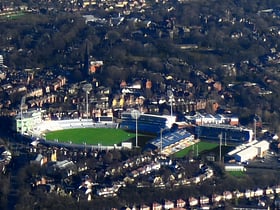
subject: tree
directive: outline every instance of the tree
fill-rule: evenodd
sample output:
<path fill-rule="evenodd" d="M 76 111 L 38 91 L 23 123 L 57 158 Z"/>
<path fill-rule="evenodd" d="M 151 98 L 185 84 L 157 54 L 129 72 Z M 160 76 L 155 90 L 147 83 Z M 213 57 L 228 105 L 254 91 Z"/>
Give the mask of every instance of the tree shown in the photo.
<path fill-rule="evenodd" d="M 108 31 L 105 37 L 106 38 L 104 39 L 109 41 L 109 45 L 111 49 L 113 45 L 117 40 L 121 39 L 120 38 L 120 33 L 114 30 L 110 30 L 112 31 Z"/>
<path fill-rule="evenodd" d="M 84 77 L 83 78 L 83 73 L 79 70 L 77 69 L 73 71 L 71 75 L 71 77 L 70 77 L 73 82 L 77 82 L 82 81 Z"/>
<path fill-rule="evenodd" d="M 146 67 L 149 71 L 154 72 L 162 72 L 164 68 L 163 64 L 161 59 L 157 57 L 152 57 L 148 59 L 147 60 L 147 65 Z"/>
<path fill-rule="evenodd" d="M 113 149 L 115 150 L 112 150 L 113 159 L 116 161 L 121 161 L 121 154 L 119 150 L 117 149 Z"/>
<path fill-rule="evenodd" d="M 112 162 L 113 158 L 113 153 L 112 155 L 111 151 L 110 151 L 106 152 L 106 153 L 103 158 L 105 163 L 109 164 L 110 163 Z"/>

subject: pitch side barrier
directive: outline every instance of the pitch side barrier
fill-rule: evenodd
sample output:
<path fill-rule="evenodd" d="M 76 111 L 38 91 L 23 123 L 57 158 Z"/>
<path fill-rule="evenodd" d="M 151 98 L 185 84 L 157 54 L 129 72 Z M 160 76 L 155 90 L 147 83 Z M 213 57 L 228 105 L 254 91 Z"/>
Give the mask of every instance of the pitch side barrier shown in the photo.
<path fill-rule="evenodd" d="M 81 128 L 116 128 L 118 127 L 118 123 L 110 122 L 95 122 L 91 120 L 81 119 L 83 120 L 74 119 L 76 120 L 59 120 L 53 121 L 56 123 L 63 129 Z"/>
<path fill-rule="evenodd" d="M 44 145 L 48 147 L 53 147 L 64 148 L 71 149 L 88 150 L 107 150 L 120 149 L 124 149 L 122 148 L 124 147 L 115 145 L 111 146 L 105 146 L 100 144 L 96 145 L 92 145 L 76 144 L 69 142 L 65 142 L 53 141 L 42 139 L 37 139 L 38 143 Z"/>

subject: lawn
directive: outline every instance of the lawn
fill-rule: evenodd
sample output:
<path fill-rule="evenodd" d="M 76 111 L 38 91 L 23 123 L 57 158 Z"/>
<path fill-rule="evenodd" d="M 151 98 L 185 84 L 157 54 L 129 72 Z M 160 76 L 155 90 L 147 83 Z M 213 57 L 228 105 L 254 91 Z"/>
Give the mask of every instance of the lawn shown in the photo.
<path fill-rule="evenodd" d="M 229 171 L 228 173 L 232 176 L 237 177 L 237 178 L 244 177 L 245 173 L 242 171 Z"/>
<path fill-rule="evenodd" d="M 198 142 L 198 143 L 192 146 L 186 148 L 174 154 L 175 157 L 180 158 L 184 157 L 185 156 L 191 151 L 193 150 L 195 154 L 199 154 L 207 150 L 211 150 L 217 147 L 218 145 L 217 143 L 207 142 Z"/>
<path fill-rule="evenodd" d="M 26 14 L 26 13 L 18 11 L 19 12 L 7 12 L 6 14 L 4 13 L 1 14 L 0 18 L 3 19 L 16 19 Z"/>
<path fill-rule="evenodd" d="M 109 146 L 111 145 L 118 144 L 123 141 L 128 140 L 132 138 L 135 138 L 135 133 L 129 133 L 125 131 L 120 129 L 106 128 L 78 128 L 76 129 L 62 130 L 46 133 L 46 139 L 49 140 L 56 140 L 60 142 L 68 142 L 70 141 L 75 144 L 83 144 L 85 143 L 89 145 L 94 145 L 101 144 L 105 146 Z"/>

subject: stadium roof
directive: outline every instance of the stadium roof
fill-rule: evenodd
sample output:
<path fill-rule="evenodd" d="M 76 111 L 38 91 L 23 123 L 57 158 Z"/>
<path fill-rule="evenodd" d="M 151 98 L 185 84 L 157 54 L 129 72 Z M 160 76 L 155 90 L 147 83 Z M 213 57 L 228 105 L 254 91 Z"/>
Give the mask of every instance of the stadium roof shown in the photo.
<path fill-rule="evenodd" d="M 187 131 L 183 129 L 180 129 L 174 132 L 166 132 L 162 134 L 162 137 L 160 136 L 150 142 L 149 143 L 149 144 L 157 147 L 158 148 L 160 148 L 161 146 L 161 142 L 162 140 L 162 148 L 164 148 L 176 143 L 184 139 L 188 138 L 192 136 L 192 134 Z"/>
<path fill-rule="evenodd" d="M 227 124 L 214 124 L 212 123 L 210 124 L 211 123 L 207 124 L 200 125 L 200 127 L 209 127 L 218 128 L 229 129 L 234 130 L 238 130 L 242 131 L 243 130 L 250 131 L 251 129 L 245 127 L 239 126 L 235 126 Z"/>

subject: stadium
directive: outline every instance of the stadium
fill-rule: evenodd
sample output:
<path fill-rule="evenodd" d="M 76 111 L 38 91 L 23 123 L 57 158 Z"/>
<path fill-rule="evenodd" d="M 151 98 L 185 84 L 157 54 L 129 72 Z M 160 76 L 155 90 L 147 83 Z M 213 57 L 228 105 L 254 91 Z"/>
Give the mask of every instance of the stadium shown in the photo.
<path fill-rule="evenodd" d="M 73 136 L 73 132 L 66 138 L 69 140 L 57 139 L 46 139 L 46 134 L 61 131 L 60 133 L 65 133 L 66 136 L 69 130 L 76 130 L 76 132 L 74 135 L 80 136 L 83 134 L 89 136 L 89 130 L 87 129 L 95 128 L 95 130 L 101 129 L 107 129 L 105 133 L 103 130 L 104 135 L 105 134 L 111 133 L 112 136 L 116 137 L 120 131 L 115 129 L 119 128 L 119 123 L 113 122 L 112 117 L 101 118 L 97 121 L 92 119 L 85 119 L 79 118 L 60 120 L 51 120 L 49 119 L 45 120 L 45 115 L 44 111 L 40 110 L 31 110 L 19 114 L 15 119 L 15 128 L 17 132 L 28 137 L 33 140 L 35 139 L 41 143 L 50 144 L 57 146 L 72 147 L 77 147 L 82 146 L 84 147 L 86 143 L 88 147 L 96 147 L 100 148 L 100 146 L 107 149 L 112 149 L 118 146 L 112 143 L 112 145 L 108 145 L 108 139 L 100 139 L 99 143 L 90 144 L 95 141 L 89 141 L 90 139 L 86 139 L 78 141 L 73 140 L 77 136 Z M 122 134 L 127 136 L 123 141 L 128 141 L 132 138 L 134 138 L 134 135 L 126 134 Z M 132 146 L 126 143 L 126 147 L 130 147 Z M 104 144 L 104 141 L 107 141 L 107 144 Z M 94 136 L 92 133 L 92 140 Z"/>
<path fill-rule="evenodd" d="M 84 119 L 80 118 L 63 120 L 44 120 L 42 116 L 44 116 L 44 112 L 40 110 L 33 110 L 25 113 L 22 113 L 16 117 L 16 130 L 18 132 L 36 139 L 42 141 L 46 144 L 61 146 L 62 145 L 66 147 L 69 146 L 84 147 L 86 143 L 88 147 L 95 148 L 110 149 L 127 147 L 125 148 L 132 148 L 132 146 L 136 140 L 138 133 L 141 135 L 149 134 L 148 144 L 151 149 L 156 150 L 166 155 L 170 155 L 193 144 L 194 136 L 185 130 L 183 129 L 179 129 L 173 130 L 172 127 L 176 121 L 176 116 L 167 116 L 147 114 L 139 113 L 136 119 L 131 112 L 126 112 L 122 113 L 120 121 L 118 123 L 107 117 L 102 118 L 103 120 Z M 61 131 L 67 134 L 66 130 L 80 129 L 79 132 L 89 132 L 85 129 L 90 129 L 92 128 L 98 128 L 109 129 L 103 133 L 108 133 L 110 128 L 116 131 L 120 130 L 128 132 L 127 138 L 122 140 L 119 147 L 115 142 L 111 145 L 105 144 L 104 139 L 100 139 L 100 143 L 80 142 L 72 143 L 71 138 L 74 139 L 73 135 L 68 137 L 69 141 L 53 139 L 51 141 L 46 139 L 46 134 L 57 131 Z M 117 137 L 114 133 L 110 136 Z"/>

